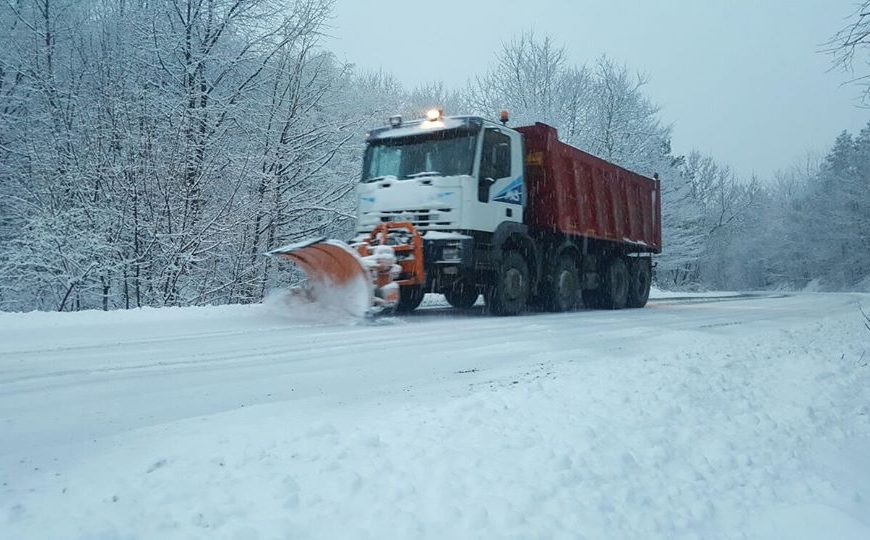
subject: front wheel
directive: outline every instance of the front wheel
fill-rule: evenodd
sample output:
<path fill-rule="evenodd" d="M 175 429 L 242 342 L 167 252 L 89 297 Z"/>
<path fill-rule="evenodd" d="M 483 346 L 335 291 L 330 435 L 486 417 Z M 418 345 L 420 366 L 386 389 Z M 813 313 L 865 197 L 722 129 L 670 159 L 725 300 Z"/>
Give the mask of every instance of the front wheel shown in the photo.
<path fill-rule="evenodd" d="M 422 286 L 409 286 L 405 287 L 401 287 L 400 291 L 399 300 L 395 309 L 397 313 L 407 313 L 416 309 L 420 304 L 425 296 L 425 292 Z"/>
<path fill-rule="evenodd" d="M 485 295 L 485 299 L 488 310 L 493 314 L 506 316 L 520 314 L 526 307 L 530 289 L 528 264 L 517 251 L 506 251 L 503 256 L 495 275 L 494 280 L 487 288 Z"/>
<path fill-rule="evenodd" d="M 475 304 L 479 296 L 479 293 L 475 285 L 460 281 L 452 286 L 443 293 L 448 303 L 452 306 L 459 309 L 469 309 Z"/>

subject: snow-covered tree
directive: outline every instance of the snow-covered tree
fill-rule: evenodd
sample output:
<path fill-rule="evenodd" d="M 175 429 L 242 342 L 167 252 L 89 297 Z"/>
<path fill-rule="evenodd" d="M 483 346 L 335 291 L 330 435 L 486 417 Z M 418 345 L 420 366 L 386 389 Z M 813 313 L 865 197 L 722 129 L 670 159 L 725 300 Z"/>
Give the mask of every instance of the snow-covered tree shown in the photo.
<path fill-rule="evenodd" d="M 733 244 L 742 246 L 741 261 L 732 271 L 732 276 L 744 276 L 743 285 L 749 287 L 793 286 L 802 288 L 815 280 L 821 288 L 838 290 L 867 287 L 870 276 L 870 199 L 866 196 L 870 185 L 870 126 L 861 131 L 857 137 L 844 131 L 837 137 L 830 152 L 822 161 L 811 156 L 784 172 L 757 192 L 757 201 L 740 219 L 752 221 L 735 230 Z"/>
<path fill-rule="evenodd" d="M 3 204 L 0 243 L 0 269 L 4 289 L 0 301 L 5 309 L 115 307 L 251 300 L 260 297 L 268 270 L 261 251 L 284 239 L 330 228 L 350 219 L 341 209 L 354 182 L 334 165 L 334 157 L 357 132 L 358 119 L 345 115 L 347 98 L 340 93 L 347 70 L 319 46 L 331 5 L 329 0 L 179 0 L 83 3 L 70 0 L 18 0 L 0 4 L 3 48 L 0 52 L 0 91 L 5 96 L 0 117 L 0 182 Z"/>
<path fill-rule="evenodd" d="M 830 39 L 827 44 L 827 50 L 832 56 L 834 65 L 843 69 L 852 75 L 851 81 L 863 88 L 863 99 L 865 103 L 870 104 L 870 54 L 870 0 L 862 0 L 858 4 L 849 18 L 849 22 Z"/>
<path fill-rule="evenodd" d="M 514 123 L 527 124 L 539 121 L 555 126 L 564 131 L 563 136 L 570 138 L 581 131 L 589 121 L 592 78 L 586 67 L 569 66 L 564 47 L 558 46 L 548 37 L 541 38 L 529 31 L 504 44 L 497 54 L 493 65 L 488 71 L 471 82 L 465 93 L 470 110 L 485 117 L 496 118 L 500 110 L 506 109 L 511 112 Z"/>

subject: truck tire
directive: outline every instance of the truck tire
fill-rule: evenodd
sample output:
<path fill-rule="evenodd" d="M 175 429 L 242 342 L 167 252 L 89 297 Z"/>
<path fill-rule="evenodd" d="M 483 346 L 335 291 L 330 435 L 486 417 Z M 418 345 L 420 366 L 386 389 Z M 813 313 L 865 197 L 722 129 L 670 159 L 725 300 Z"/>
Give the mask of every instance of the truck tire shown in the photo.
<path fill-rule="evenodd" d="M 563 255 L 558 260 L 550 273 L 543 289 L 543 305 L 548 311 L 559 312 L 570 311 L 576 309 L 578 302 L 578 297 L 580 289 L 580 281 L 575 261 L 569 255 Z"/>
<path fill-rule="evenodd" d="M 598 309 L 621 309 L 625 307 L 627 302 L 629 286 L 629 271 L 625 259 L 621 257 L 614 257 L 604 261 L 601 270 L 600 283 L 598 289 L 583 292 L 583 299 L 587 307 Z"/>
<path fill-rule="evenodd" d="M 530 290 L 528 265 L 521 255 L 515 251 L 508 251 L 504 254 L 496 272 L 493 282 L 486 288 L 485 299 L 487 309 L 493 314 L 503 316 L 515 315 L 523 311 L 526 307 Z"/>
<path fill-rule="evenodd" d="M 479 292 L 474 284 L 470 284 L 460 280 L 448 289 L 444 291 L 444 295 L 448 303 L 452 306 L 459 309 L 469 309 L 475 304 L 479 296 Z"/>
<path fill-rule="evenodd" d="M 401 313 L 407 313 L 411 312 L 417 308 L 423 300 L 425 293 L 422 286 L 409 286 L 407 287 L 401 287 L 400 292 L 399 300 L 396 306 L 396 312 Z"/>
<path fill-rule="evenodd" d="M 649 298 L 651 283 L 651 267 L 649 258 L 632 258 L 629 264 L 629 285 L 626 306 L 630 308 L 641 308 L 645 306 Z"/>

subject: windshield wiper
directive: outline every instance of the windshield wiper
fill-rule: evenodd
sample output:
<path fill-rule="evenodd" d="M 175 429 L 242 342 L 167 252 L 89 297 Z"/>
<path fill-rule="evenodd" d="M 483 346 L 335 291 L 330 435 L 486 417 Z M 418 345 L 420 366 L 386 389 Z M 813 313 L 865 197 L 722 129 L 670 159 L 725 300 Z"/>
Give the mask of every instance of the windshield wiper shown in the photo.
<path fill-rule="evenodd" d="M 398 178 L 394 175 L 381 175 L 383 176 L 378 176 L 365 179 L 364 182 L 367 183 L 375 182 L 383 180 L 398 180 Z"/>
<path fill-rule="evenodd" d="M 422 172 L 411 174 L 404 176 L 407 178 L 418 178 L 430 176 L 437 176 L 443 174 L 438 171 L 426 171 Z"/>

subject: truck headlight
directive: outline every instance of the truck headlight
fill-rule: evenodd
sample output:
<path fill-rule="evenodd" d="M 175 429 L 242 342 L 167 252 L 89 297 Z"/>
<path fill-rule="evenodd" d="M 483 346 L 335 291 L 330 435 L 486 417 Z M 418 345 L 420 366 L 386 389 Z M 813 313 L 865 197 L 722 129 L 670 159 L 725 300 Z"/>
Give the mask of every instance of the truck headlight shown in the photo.
<path fill-rule="evenodd" d="M 458 243 L 449 243 L 442 248 L 441 257 L 445 261 L 457 261 L 461 260 L 461 244 L 457 242 Z"/>

